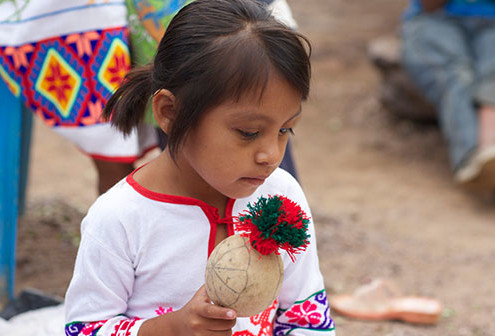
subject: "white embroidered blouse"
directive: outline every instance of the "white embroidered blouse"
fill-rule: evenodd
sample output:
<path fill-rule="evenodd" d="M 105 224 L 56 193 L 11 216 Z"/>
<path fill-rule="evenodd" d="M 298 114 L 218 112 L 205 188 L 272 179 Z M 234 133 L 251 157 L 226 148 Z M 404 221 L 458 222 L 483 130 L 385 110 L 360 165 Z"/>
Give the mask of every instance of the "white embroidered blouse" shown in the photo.
<path fill-rule="evenodd" d="M 278 168 L 253 195 L 245 199 L 228 200 L 225 219 L 221 219 L 216 208 L 196 199 L 161 194 L 145 189 L 134 180 L 132 174 L 117 184 L 95 202 L 82 222 L 82 237 L 75 265 L 74 274 L 66 295 L 66 336 L 77 336 L 136 336 L 141 325 L 146 319 L 177 310 L 184 306 L 203 284 L 207 259 L 214 247 L 217 225 L 227 225 L 229 234 L 236 234 L 230 218 L 246 211 L 248 203 L 254 203 L 260 196 L 283 195 L 298 203 L 309 217 L 310 210 L 301 187 L 291 175 Z M 330 316 L 328 302 L 318 261 L 313 220 L 309 224 L 310 243 L 307 250 L 297 255 L 294 263 L 284 251 L 282 255 L 285 271 L 285 277 L 279 297 L 266 311 L 250 318 L 238 318 L 232 334 L 236 336 L 259 335 L 335 335 L 334 324 Z"/>

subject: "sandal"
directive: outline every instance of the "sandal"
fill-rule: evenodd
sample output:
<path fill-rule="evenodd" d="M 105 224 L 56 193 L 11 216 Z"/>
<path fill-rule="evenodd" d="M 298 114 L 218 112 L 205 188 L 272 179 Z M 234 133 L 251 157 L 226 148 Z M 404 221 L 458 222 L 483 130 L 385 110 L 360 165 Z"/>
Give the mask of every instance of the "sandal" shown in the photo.
<path fill-rule="evenodd" d="M 417 324 L 435 324 L 440 316 L 442 309 L 441 304 L 436 300 L 431 298 L 412 296 L 402 296 L 396 285 L 391 280 L 377 279 L 355 290 L 354 295 L 341 295 L 335 296 L 330 300 L 330 305 L 334 311 L 341 315 L 353 318 L 367 320 L 399 320 L 405 322 Z"/>
<path fill-rule="evenodd" d="M 495 189 L 495 145 L 490 145 L 476 151 L 465 164 L 461 166 L 455 174 L 455 181 L 461 185 L 472 189 L 485 190 L 491 190 Z"/>

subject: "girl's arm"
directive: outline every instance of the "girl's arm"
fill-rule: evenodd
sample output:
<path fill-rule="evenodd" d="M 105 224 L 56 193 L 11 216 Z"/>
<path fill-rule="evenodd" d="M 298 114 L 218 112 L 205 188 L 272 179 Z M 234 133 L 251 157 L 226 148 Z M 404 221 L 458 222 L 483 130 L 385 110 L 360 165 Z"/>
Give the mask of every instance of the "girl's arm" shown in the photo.
<path fill-rule="evenodd" d="M 420 0 L 420 2 L 424 11 L 427 12 L 432 12 L 437 10 L 444 6 L 448 1 L 449 0 Z"/>
<path fill-rule="evenodd" d="M 201 335 L 230 336 L 232 333 L 232 329 L 236 322 L 235 312 L 225 308 L 211 304 L 203 285 L 189 302 L 186 306 L 177 311 L 146 320 L 140 320 L 136 318 L 130 318 L 123 316 L 118 316 L 110 319 L 93 322 L 73 322 L 66 325 L 66 335 L 75 336 L 126 335 L 127 336 L 135 335 L 140 336 L 188 336 Z"/>
<path fill-rule="evenodd" d="M 66 321 L 66 336 L 93 336 L 97 334 L 103 336 L 122 333 L 122 335 L 136 335 L 140 326 L 144 321 L 136 317 L 126 316 L 128 298 L 133 291 L 134 279 L 134 270 L 126 240 L 126 236 L 116 217 L 105 212 L 101 213 L 93 207 L 82 223 L 83 231 L 72 279 L 65 297 Z"/>
<path fill-rule="evenodd" d="M 312 336 L 335 336 L 335 326 L 330 314 L 330 308 L 322 276 L 319 269 L 319 265 L 313 238 L 311 242 L 313 247 L 307 250 L 304 255 L 300 255 L 295 264 L 289 264 L 286 268 L 284 283 L 279 298 L 280 305 L 275 320 L 273 330 L 273 335 L 288 335 L 295 336 L 299 335 Z M 314 229 L 311 234 L 314 238 Z"/>
<path fill-rule="evenodd" d="M 322 275 L 319 268 L 314 224 L 312 217 L 308 229 L 310 236 L 310 243 L 307 250 L 297 255 L 296 263 L 292 263 L 288 257 L 284 258 L 285 268 L 284 282 L 279 297 L 279 308 L 274 323 L 273 334 L 278 336 L 283 335 L 294 335 L 335 336 L 335 326 L 330 314 L 330 309 Z M 294 181 L 291 187 L 286 192 L 286 196 L 299 204 L 310 218 L 311 214 L 304 194 L 298 183 Z M 289 175 L 286 179 L 293 179 Z"/>
<path fill-rule="evenodd" d="M 135 282 L 136 254 L 130 246 L 127 230 L 121 225 L 117 214 L 116 207 L 106 204 L 96 203 L 83 221 L 83 233 L 76 260 L 74 274 L 65 298 L 66 318 L 66 336 L 146 336 L 217 335 L 231 335 L 231 329 L 236 322 L 235 313 L 228 309 L 211 304 L 204 288 L 200 288 L 190 301 L 182 309 L 155 317 L 145 316 L 126 316 L 129 300 L 133 295 Z M 153 301 L 153 295 L 151 290 L 149 300 Z"/>
<path fill-rule="evenodd" d="M 232 329 L 236 322 L 235 311 L 212 304 L 203 285 L 196 293 L 194 297 L 180 310 L 154 318 L 148 320 L 143 323 L 139 331 L 138 336 L 180 336 L 209 335 L 209 333 L 220 336 L 224 335 L 228 336 L 232 334 Z"/>

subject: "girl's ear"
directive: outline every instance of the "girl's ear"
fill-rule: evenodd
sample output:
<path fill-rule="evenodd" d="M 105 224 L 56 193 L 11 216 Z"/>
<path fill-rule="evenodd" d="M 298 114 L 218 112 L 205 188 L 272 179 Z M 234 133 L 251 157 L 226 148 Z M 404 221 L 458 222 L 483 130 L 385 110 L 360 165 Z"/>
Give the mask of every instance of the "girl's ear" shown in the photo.
<path fill-rule="evenodd" d="M 154 93 L 152 100 L 152 104 L 153 114 L 156 121 L 159 127 L 168 135 L 171 128 L 172 124 L 175 118 L 176 108 L 176 99 L 172 92 L 166 89 L 160 89 Z"/>

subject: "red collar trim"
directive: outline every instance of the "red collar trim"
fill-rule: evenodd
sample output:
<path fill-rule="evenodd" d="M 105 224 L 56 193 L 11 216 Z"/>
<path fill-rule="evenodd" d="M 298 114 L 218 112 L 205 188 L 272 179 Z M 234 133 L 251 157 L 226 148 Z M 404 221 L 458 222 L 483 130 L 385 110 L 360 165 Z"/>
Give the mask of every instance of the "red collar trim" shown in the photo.
<path fill-rule="evenodd" d="M 232 214 L 235 199 L 229 198 L 226 205 L 225 213 L 225 217 L 221 218 L 218 213 L 218 209 L 203 201 L 190 197 L 165 194 L 152 191 L 140 185 L 133 177 L 134 173 L 142 167 L 142 165 L 126 177 L 126 182 L 137 192 L 147 198 L 157 201 L 175 204 L 192 205 L 201 207 L 201 208 L 207 217 L 210 223 L 210 234 L 208 248 L 208 257 L 215 247 L 215 240 L 217 228 L 217 224 L 220 222 L 224 223 L 227 222 L 228 236 L 233 235 L 234 233 Z"/>

